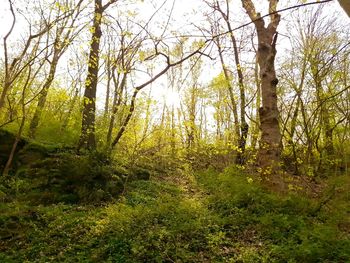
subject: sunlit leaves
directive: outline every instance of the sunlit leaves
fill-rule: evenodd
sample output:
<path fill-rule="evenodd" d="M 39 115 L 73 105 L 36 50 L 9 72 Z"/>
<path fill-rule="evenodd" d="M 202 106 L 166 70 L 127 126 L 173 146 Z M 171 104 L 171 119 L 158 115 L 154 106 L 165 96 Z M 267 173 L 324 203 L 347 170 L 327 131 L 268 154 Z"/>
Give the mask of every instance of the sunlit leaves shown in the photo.
<path fill-rule="evenodd" d="M 201 40 L 195 41 L 192 43 L 192 47 L 195 49 L 203 49 L 201 48 L 205 47 L 206 43 L 202 38 Z"/>
<path fill-rule="evenodd" d="M 59 11 L 63 12 L 67 12 L 69 10 L 69 6 L 65 3 L 61 3 L 58 1 L 56 1 L 54 5 L 54 8 Z"/>
<path fill-rule="evenodd" d="M 139 53 L 139 57 L 140 61 L 144 61 L 146 57 L 146 52 L 142 50 L 140 50 Z"/>

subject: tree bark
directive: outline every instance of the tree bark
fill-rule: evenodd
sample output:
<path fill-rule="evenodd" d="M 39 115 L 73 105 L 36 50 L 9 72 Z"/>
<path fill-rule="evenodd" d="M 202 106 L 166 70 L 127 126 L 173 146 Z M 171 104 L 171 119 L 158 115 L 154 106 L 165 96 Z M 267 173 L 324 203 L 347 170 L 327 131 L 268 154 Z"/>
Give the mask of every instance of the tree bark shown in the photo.
<path fill-rule="evenodd" d="M 338 0 L 339 3 L 342 7 L 349 17 L 350 17 L 350 2 L 347 0 Z"/>
<path fill-rule="evenodd" d="M 102 17 L 104 9 L 102 5 L 102 0 L 95 0 L 95 9 L 94 14 L 93 25 L 91 29 L 92 35 L 90 45 L 90 51 L 88 63 L 88 71 L 85 83 L 85 88 L 83 102 L 83 113 L 82 120 L 81 133 L 78 146 L 78 150 L 83 148 L 89 150 L 96 150 L 95 125 L 96 99 L 97 86 L 98 80 L 99 63 L 100 47 L 100 42 L 102 35 L 101 25 L 102 21 Z"/>
<path fill-rule="evenodd" d="M 279 111 L 277 105 L 277 94 L 276 89 L 278 82 L 276 75 L 275 68 L 276 45 L 277 37 L 277 29 L 280 19 L 280 15 L 275 13 L 278 1 L 279 0 L 269 0 L 269 12 L 271 21 L 266 28 L 264 21 L 259 13 L 256 13 L 255 8 L 251 0 L 241 0 L 244 8 L 253 22 L 257 31 L 258 39 L 258 44 L 257 57 L 260 70 L 262 106 L 259 110 L 260 124 L 260 128 L 262 133 L 258 158 L 260 166 L 265 170 L 274 169 L 279 165 L 282 147 L 281 140 L 281 134 L 279 124 Z"/>

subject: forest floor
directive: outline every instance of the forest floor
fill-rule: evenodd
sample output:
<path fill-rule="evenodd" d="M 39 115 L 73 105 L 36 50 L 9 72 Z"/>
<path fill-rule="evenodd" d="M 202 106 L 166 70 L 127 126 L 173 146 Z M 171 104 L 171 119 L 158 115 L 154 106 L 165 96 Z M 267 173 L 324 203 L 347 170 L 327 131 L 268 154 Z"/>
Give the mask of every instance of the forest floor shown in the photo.
<path fill-rule="evenodd" d="M 350 262 L 350 244 L 349 191 L 350 181 L 348 176 L 340 176 L 328 182 L 329 187 L 315 200 L 292 192 L 284 196 L 267 192 L 243 171 L 237 168 L 229 168 L 220 173 L 212 170 L 197 173 L 188 171 L 170 174 L 148 180 L 139 180 L 128 183 L 126 190 L 117 200 L 100 205 L 62 204 L 32 205 L 25 198 L 0 203 L 0 262 Z"/>

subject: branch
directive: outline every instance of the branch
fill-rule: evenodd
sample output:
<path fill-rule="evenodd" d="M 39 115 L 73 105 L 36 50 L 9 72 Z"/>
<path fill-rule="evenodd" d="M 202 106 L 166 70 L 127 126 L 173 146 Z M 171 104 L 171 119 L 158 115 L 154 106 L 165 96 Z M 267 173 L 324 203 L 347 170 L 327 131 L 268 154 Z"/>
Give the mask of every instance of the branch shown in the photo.
<path fill-rule="evenodd" d="M 320 107 L 329 100 L 338 96 L 349 89 L 350 89 L 350 85 L 348 86 L 347 86 L 341 90 L 334 94 L 325 98 L 319 102 L 319 103 L 315 109 L 311 114 L 308 120 L 307 121 L 306 125 L 309 125 L 311 121 L 311 117 L 314 116 Z"/>
<path fill-rule="evenodd" d="M 5 65 L 5 75 L 7 79 L 9 73 L 8 64 L 8 58 L 7 41 L 8 37 L 9 37 L 13 30 L 16 22 L 16 16 L 13 9 L 13 2 L 12 4 L 11 0 L 8 0 L 10 5 L 10 9 L 13 19 L 12 24 L 8 32 L 4 37 L 3 39 L 4 47 Z"/>
<path fill-rule="evenodd" d="M 235 31 L 241 29 L 254 23 L 257 21 L 277 13 L 280 13 L 294 9 L 307 6 L 319 4 L 323 4 L 328 2 L 332 2 L 334 0 L 321 0 L 323 1 L 319 1 L 302 4 L 297 5 L 277 10 L 271 13 L 266 14 L 246 23 L 239 26 L 230 30 L 224 31 L 226 32 L 219 33 L 213 36 L 205 36 L 203 37 L 209 38 L 211 39 L 209 40 L 214 40 L 214 39 L 225 35 Z M 165 39 L 180 38 L 178 37 L 195 38 L 200 38 L 204 36 L 203 35 L 189 34 L 185 34 L 183 35 L 179 35 L 172 37 L 168 37 Z"/>
<path fill-rule="evenodd" d="M 289 7 L 284 8 L 262 16 L 252 19 L 252 21 L 246 23 L 231 30 L 226 31 L 215 36 L 212 37 L 214 38 L 219 37 L 227 34 L 237 30 L 245 27 L 256 22 L 257 21 L 269 16 L 279 13 L 294 9 L 311 5 L 322 4 L 329 2 L 331 2 L 334 0 L 321 0 L 323 1 L 319 1 L 302 4 L 297 5 Z M 244 0 L 243 3 L 245 3 L 245 1 L 247 1 L 251 2 L 250 0 Z"/>
<path fill-rule="evenodd" d="M 103 12 L 111 5 L 118 1 L 119 0 L 110 0 L 103 6 L 102 7 L 102 12 Z"/>

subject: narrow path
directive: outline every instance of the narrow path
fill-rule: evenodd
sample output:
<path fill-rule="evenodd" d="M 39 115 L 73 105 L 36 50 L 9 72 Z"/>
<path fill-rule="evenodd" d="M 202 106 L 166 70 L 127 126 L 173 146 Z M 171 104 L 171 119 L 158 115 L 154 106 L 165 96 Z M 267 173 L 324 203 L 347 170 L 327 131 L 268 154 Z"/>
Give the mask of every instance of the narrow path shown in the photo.
<path fill-rule="evenodd" d="M 201 203 L 206 202 L 206 198 L 207 194 L 205 194 L 205 191 L 202 186 L 200 186 L 193 172 L 191 171 L 181 171 L 180 173 L 172 175 L 169 175 L 162 178 L 168 183 L 170 183 L 175 185 L 179 187 L 183 192 L 185 198 L 189 198 L 194 199 Z"/>

